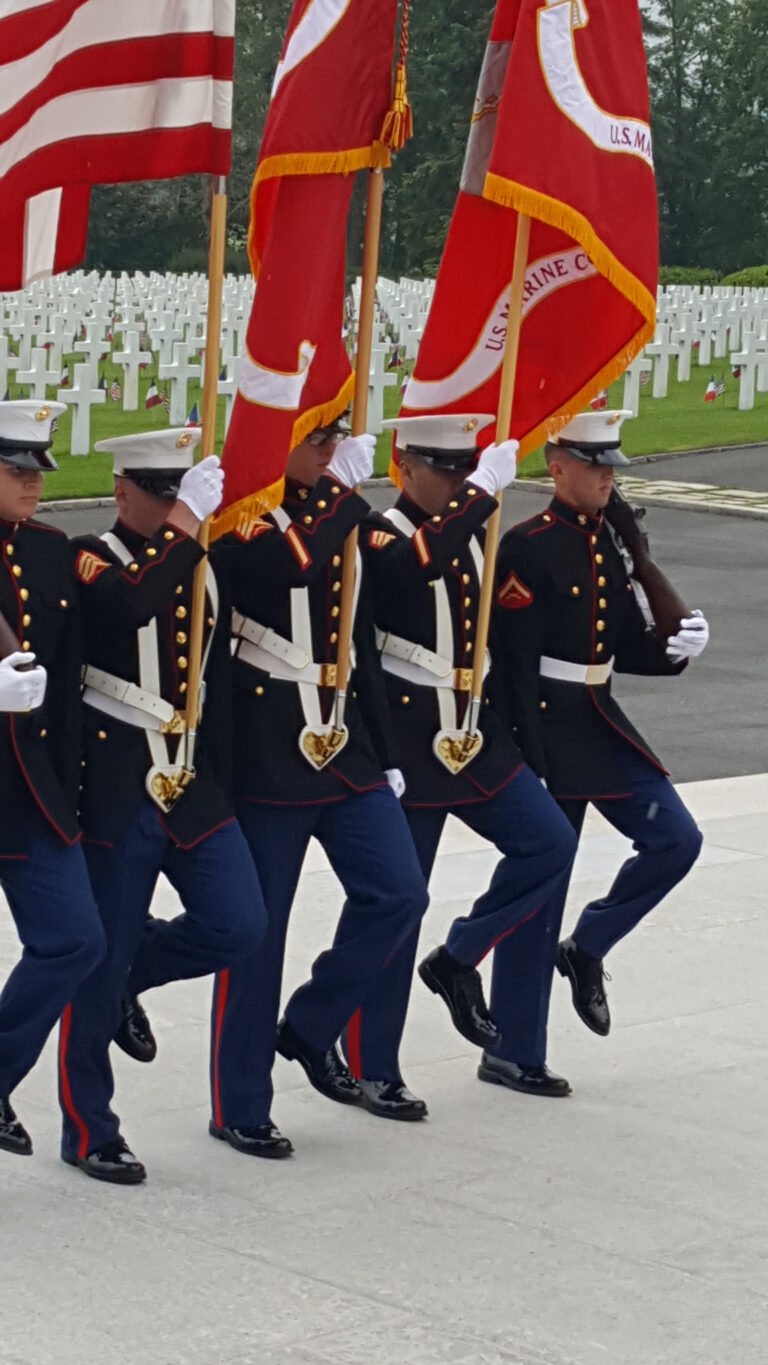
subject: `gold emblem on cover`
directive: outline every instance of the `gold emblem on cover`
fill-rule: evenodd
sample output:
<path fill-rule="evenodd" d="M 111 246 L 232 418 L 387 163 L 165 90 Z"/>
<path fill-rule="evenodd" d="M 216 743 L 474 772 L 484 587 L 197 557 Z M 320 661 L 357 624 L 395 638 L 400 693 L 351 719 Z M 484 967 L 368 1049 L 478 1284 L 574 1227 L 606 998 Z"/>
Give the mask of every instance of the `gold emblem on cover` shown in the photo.
<path fill-rule="evenodd" d="M 468 433 L 473 431 L 478 427 L 479 423 L 478 418 L 472 418 L 462 425 L 462 431 Z"/>
<path fill-rule="evenodd" d="M 479 732 L 471 734 L 466 731 L 438 731 L 433 740 L 433 753 L 440 763 L 453 775 L 458 775 L 477 755 L 483 747 L 483 735 Z"/>
<path fill-rule="evenodd" d="M 35 414 L 35 422 L 44 422 L 50 415 L 50 408 L 44 404 Z"/>
<path fill-rule="evenodd" d="M 318 771 L 322 769 L 338 755 L 348 742 L 349 732 L 346 725 L 339 728 L 329 724 L 314 730 L 305 725 L 299 736 L 299 749 L 303 757 Z"/>
<path fill-rule="evenodd" d="M 189 433 L 185 432 L 176 440 L 176 448 L 183 448 L 188 446 L 192 442 L 192 437 Z"/>

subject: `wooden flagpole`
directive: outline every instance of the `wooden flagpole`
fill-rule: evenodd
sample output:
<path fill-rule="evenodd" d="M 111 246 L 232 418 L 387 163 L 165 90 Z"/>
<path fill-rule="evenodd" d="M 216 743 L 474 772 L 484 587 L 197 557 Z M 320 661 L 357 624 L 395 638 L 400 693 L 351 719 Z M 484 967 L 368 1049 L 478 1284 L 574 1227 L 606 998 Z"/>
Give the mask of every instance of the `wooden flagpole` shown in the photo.
<path fill-rule="evenodd" d="M 207 319 L 200 459 L 214 454 L 217 411 L 223 281 L 226 237 L 227 183 L 226 177 L 216 175 L 213 179 L 210 224 Z M 186 709 L 186 741 L 184 766 L 188 781 L 194 774 L 194 758 L 200 705 L 202 661 L 210 521 L 208 517 L 200 526 L 198 539 L 204 553 L 195 570 L 190 615 L 190 634 L 188 656 L 188 683 Z"/>
<path fill-rule="evenodd" d="M 355 387 L 352 411 L 352 435 L 361 435 L 366 431 L 376 283 L 378 271 L 384 176 L 380 168 L 369 170 L 368 177 L 360 304 L 355 371 Z M 356 526 L 346 539 L 344 548 L 337 650 L 336 691 L 333 721 L 335 729 L 342 730 L 351 668 L 351 643 L 358 535 Z"/>
<path fill-rule="evenodd" d="M 496 441 L 501 442 L 509 438 L 522 322 L 523 297 L 530 238 L 531 218 L 520 213 L 518 219 L 512 278 L 510 287 L 508 320 L 501 376 L 496 428 Z M 502 491 L 496 495 L 497 506 L 487 524 L 484 557 L 484 566 L 476 627 L 471 698 L 467 712 L 466 729 L 470 735 L 476 734 L 478 729 L 491 611 L 493 600 L 502 503 Z"/>

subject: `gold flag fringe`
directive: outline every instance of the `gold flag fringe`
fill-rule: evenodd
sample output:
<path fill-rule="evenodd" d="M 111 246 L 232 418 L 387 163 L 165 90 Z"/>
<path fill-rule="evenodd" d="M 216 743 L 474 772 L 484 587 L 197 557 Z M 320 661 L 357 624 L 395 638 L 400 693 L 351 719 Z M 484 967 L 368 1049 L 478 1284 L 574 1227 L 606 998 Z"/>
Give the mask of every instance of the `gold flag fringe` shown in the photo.
<path fill-rule="evenodd" d="M 269 486 L 254 492 L 230 506 L 214 517 L 210 531 L 210 538 L 213 542 L 226 534 L 237 529 L 241 524 L 262 517 L 282 503 L 284 495 L 284 478 L 281 477 Z"/>

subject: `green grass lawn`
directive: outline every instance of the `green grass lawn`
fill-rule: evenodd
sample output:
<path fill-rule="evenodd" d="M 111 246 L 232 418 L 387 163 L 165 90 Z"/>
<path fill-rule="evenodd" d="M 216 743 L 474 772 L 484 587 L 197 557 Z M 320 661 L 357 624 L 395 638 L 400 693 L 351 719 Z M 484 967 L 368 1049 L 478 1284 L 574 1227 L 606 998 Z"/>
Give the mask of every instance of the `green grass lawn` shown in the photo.
<path fill-rule="evenodd" d="M 690 382 L 678 384 L 673 360 L 668 397 L 663 400 L 653 400 L 650 385 L 641 391 L 640 414 L 636 421 L 627 422 L 623 430 L 623 449 L 630 456 L 721 445 L 733 445 L 768 440 L 768 394 L 756 394 L 756 406 L 751 412 L 738 412 L 738 381 L 733 379 L 728 362 L 706 370 L 694 365 Z M 60 466 L 57 472 L 46 475 L 45 499 L 99 496 L 112 492 L 111 456 L 92 453 L 78 458 L 68 454 L 71 418 L 70 410 L 62 417 L 54 440 L 54 454 Z M 139 409 L 129 414 L 107 396 L 105 404 L 91 409 L 91 443 L 111 435 L 164 428 L 169 421 L 162 407 L 144 408 L 145 396 L 155 371 L 150 368 L 140 376 Z M 376 472 L 386 474 L 391 450 L 391 435 L 383 432 L 377 443 Z M 542 451 L 536 451 L 527 458 L 521 469 L 522 476 L 536 477 L 545 471 Z M 712 404 L 702 401 L 711 373 L 726 383 L 726 392 Z M 400 385 L 384 390 L 385 416 L 395 416 L 400 406 Z M 224 398 L 218 401 L 217 450 L 222 448 L 224 424 Z M 610 407 L 621 406 L 624 382 L 620 379 L 609 392 Z M 107 360 L 102 369 L 109 387 L 115 376 L 122 383 L 122 372 Z M 189 385 L 188 407 L 202 402 L 199 386 Z M 10 398 L 25 397 L 27 391 L 11 383 Z M 71 376 L 79 356 L 69 356 L 68 361 Z"/>

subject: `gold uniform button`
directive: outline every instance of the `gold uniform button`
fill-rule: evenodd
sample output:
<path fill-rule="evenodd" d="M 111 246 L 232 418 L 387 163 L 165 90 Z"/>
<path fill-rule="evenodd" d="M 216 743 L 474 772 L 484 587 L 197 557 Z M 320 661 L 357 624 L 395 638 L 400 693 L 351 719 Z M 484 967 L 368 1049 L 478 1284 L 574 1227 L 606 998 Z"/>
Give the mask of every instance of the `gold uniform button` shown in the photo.
<path fill-rule="evenodd" d="M 602 652 L 604 648 L 604 646 L 602 642 L 598 642 L 596 646 L 596 651 L 598 652 Z"/>
<path fill-rule="evenodd" d="M 542 699 L 539 704 L 541 710 L 546 710 L 547 708 L 547 701 Z"/>
<path fill-rule="evenodd" d="M 338 605 L 334 605 L 331 610 L 331 616 L 334 618 L 338 617 L 340 613 L 340 609 Z"/>
<path fill-rule="evenodd" d="M 596 628 L 598 632 L 602 633 L 605 629 L 605 622 L 602 620 L 598 620 L 596 623 Z"/>
<path fill-rule="evenodd" d="M 27 613 L 25 613 L 22 618 L 22 624 L 25 628 L 31 624 L 32 617 Z"/>
<path fill-rule="evenodd" d="M 467 619 L 465 619 L 464 625 L 466 630 L 470 630 L 472 626 L 472 624 L 471 620 Z"/>
<path fill-rule="evenodd" d="M 607 582 L 606 578 L 602 575 L 598 577 L 597 582 L 599 587 L 605 587 Z"/>
<path fill-rule="evenodd" d="M 176 585 L 175 590 L 174 589 L 176 595 L 181 595 L 183 591 L 183 585 L 179 584 L 180 585 Z"/>
<path fill-rule="evenodd" d="M 434 524 L 438 524 L 440 523 L 442 519 L 440 515 L 434 515 L 431 520 Z"/>
<path fill-rule="evenodd" d="M 186 656 L 179 656 L 177 663 L 179 668 L 183 670 L 188 667 L 188 660 Z"/>
<path fill-rule="evenodd" d="M 465 652 L 471 652 L 471 651 L 473 647 L 472 641 L 468 641 L 465 645 Z"/>
<path fill-rule="evenodd" d="M 593 546 L 597 544 L 597 536 L 595 535 L 591 535 L 590 538 L 590 542 Z"/>
<path fill-rule="evenodd" d="M 304 524 L 311 525 L 312 521 L 312 517 L 309 513 L 303 517 Z"/>
<path fill-rule="evenodd" d="M 264 688 L 261 684 L 255 687 L 254 692 L 256 696 L 264 696 Z"/>
<path fill-rule="evenodd" d="M 149 546 L 146 550 L 146 555 L 151 558 L 156 556 L 157 552 L 155 547 Z"/>
<path fill-rule="evenodd" d="M 580 596 L 580 589 L 578 585 L 572 585 L 571 592 L 574 597 Z"/>
<path fill-rule="evenodd" d="M 14 553 L 15 553 L 14 548 L 12 544 L 8 543 L 5 548 L 7 557 L 13 557 Z"/>
<path fill-rule="evenodd" d="M 28 651 L 32 648 L 30 642 L 25 640 L 21 644 L 21 649 L 24 651 Z"/>
<path fill-rule="evenodd" d="M 60 601 L 60 605 L 62 609 L 66 609 L 68 606 L 68 599 L 62 598 Z"/>
<path fill-rule="evenodd" d="M 452 567 L 457 568 L 459 567 L 459 562 L 460 562 L 458 558 L 454 558 L 452 561 Z"/>
<path fill-rule="evenodd" d="M 180 605 L 176 608 L 175 615 L 177 619 L 182 620 L 186 618 L 187 614 L 187 609 L 182 605 Z"/>
<path fill-rule="evenodd" d="M 185 693 L 187 690 L 187 685 L 186 681 L 181 681 L 179 685 L 178 689 L 181 694 Z"/>
<path fill-rule="evenodd" d="M 332 632 L 329 638 L 331 644 L 336 644 L 338 640 L 338 636 L 337 632 Z"/>
<path fill-rule="evenodd" d="M 407 707 L 410 703 L 411 699 L 409 695 L 403 694 L 400 699 L 402 705 Z"/>
<path fill-rule="evenodd" d="M 467 586 L 471 581 L 469 573 L 462 573 L 462 582 Z"/>
<path fill-rule="evenodd" d="M 216 622 L 214 616 L 207 616 L 207 625 L 211 628 L 215 627 Z"/>
<path fill-rule="evenodd" d="M 338 485 L 334 484 L 331 489 L 332 495 L 336 496 L 340 495 L 341 491 L 340 487 Z"/>
<path fill-rule="evenodd" d="M 137 573 L 139 569 L 139 565 L 133 561 L 128 567 L 131 573 Z"/>
<path fill-rule="evenodd" d="M 472 601 L 471 597 L 467 596 L 464 599 L 464 603 L 465 607 L 470 607 L 472 603 Z"/>
<path fill-rule="evenodd" d="M 164 539 L 167 541 L 172 541 L 174 538 L 174 534 L 171 530 L 167 530 L 164 534 Z"/>
<path fill-rule="evenodd" d="M 543 521 L 548 524 L 551 522 L 552 518 L 550 515 L 545 513 L 542 518 Z"/>
<path fill-rule="evenodd" d="M 341 587 L 341 581 L 337 580 L 332 584 L 332 591 L 335 593 L 340 591 Z"/>
<path fill-rule="evenodd" d="M 578 523 L 583 526 L 587 524 L 587 517 L 583 514 L 578 514 Z"/>
<path fill-rule="evenodd" d="M 457 509 L 459 505 L 458 501 L 452 500 L 449 504 L 449 509 L 453 510 Z"/>
<path fill-rule="evenodd" d="M 20 596 L 22 601 L 27 601 L 29 597 L 29 590 L 23 586 L 20 590 Z"/>
<path fill-rule="evenodd" d="M 15 577 L 19 578 L 22 574 L 22 570 L 20 565 L 16 564 L 12 568 L 12 572 Z"/>
<path fill-rule="evenodd" d="M 97 738 L 101 741 L 105 741 L 107 738 L 107 732 L 103 730 L 99 730 L 97 733 Z"/>
<path fill-rule="evenodd" d="M 595 562 L 600 565 L 603 563 L 604 556 L 600 553 L 595 554 Z"/>
<path fill-rule="evenodd" d="M 472 497 L 477 495 L 477 488 L 471 487 L 467 489 L 468 496 Z"/>
<path fill-rule="evenodd" d="M 607 609 L 607 599 L 601 597 L 598 604 L 600 609 Z"/>
<path fill-rule="evenodd" d="M 47 735 L 47 728 L 42 728 L 39 733 L 39 737 L 44 739 Z"/>
<path fill-rule="evenodd" d="M 175 638 L 177 644 L 183 645 L 187 643 L 188 637 L 184 631 L 178 631 Z"/>
<path fill-rule="evenodd" d="M 327 502 L 322 499 L 318 501 L 317 505 L 319 509 L 324 510 L 327 506 Z"/>
<path fill-rule="evenodd" d="M 333 567 L 339 567 L 341 563 L 341 555 L 335 554 L 332 559 L 332 563 Z"/>

